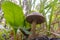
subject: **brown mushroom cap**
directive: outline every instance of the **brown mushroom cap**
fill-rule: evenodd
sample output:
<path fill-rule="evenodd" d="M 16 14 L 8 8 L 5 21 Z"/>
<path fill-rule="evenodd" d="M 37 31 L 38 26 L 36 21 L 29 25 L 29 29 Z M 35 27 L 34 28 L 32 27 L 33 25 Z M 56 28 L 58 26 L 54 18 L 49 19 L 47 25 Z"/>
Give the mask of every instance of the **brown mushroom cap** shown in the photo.
<path fill-rule="evenodd" d="M 45 19 L 42 14 L 41 14 L 37 12 L 34 12 L 28 15 L 27 16 L 26 18 L 27 22 L 32 23 L 34 21 L 36 21 L 37 24 L 41 24 L 41 23 L 45 22 Z"/>

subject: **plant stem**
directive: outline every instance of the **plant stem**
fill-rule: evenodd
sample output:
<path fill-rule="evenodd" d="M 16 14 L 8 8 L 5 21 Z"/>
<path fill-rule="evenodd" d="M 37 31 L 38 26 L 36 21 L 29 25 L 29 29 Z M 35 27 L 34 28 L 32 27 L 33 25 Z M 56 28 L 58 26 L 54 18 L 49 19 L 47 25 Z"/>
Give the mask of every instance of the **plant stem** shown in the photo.
<path fill-rule="evenodd" d="M 17 40 L 16 35 L 16 31 L 14 30 L 13 29 L 14 33 L 14 40 Z"/>

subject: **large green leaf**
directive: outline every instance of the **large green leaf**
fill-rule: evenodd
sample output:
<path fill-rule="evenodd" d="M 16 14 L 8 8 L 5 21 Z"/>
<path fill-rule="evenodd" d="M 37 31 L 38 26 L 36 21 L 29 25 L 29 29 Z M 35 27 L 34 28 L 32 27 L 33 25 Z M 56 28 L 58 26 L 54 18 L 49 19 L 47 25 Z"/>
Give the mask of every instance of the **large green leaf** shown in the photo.
<path fill-rule="evenodd" d="M 4 16 L 8 24 L 9 24 L 14 27 L 15 26 L 17 26 L 18 27 L 23 25 L 24 17 L 23 11 L 22 7 L 15 4 L 9 1 L 6 1 L 2 3 L 2 9 L 4 13 Z"/>

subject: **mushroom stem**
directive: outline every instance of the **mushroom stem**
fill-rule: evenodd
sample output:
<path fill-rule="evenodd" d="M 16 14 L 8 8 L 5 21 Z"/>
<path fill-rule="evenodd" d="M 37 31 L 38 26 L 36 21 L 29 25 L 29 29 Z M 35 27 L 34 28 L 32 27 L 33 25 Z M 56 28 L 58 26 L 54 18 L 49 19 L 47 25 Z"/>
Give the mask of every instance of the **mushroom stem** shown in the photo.
<path fill-rule="evenodd" d="M 35 36 L 36 26 L 36 21 L 33 21 L 31 25 L 31 28 L 32 36 L 35 37 L 34 34 Z"/>
<path fill-rule="evenodd" d="M 29 38 L 34 38 L 35 37 L 36 25 L 36 21 L 33 21 L 31 25 L 31 30 L 32 34 L 29 35 Z"/>

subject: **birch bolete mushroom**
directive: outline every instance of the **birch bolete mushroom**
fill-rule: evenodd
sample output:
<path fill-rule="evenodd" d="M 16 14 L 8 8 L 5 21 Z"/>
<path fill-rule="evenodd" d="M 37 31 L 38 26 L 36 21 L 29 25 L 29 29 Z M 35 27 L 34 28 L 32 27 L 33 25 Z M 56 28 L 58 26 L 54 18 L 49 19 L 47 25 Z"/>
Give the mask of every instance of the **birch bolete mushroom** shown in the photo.
<path fill-rule="evenodd" d="M 32 34 L 29 36 L 35 37 L 36 25 L 36 24 L 40 24 L 46 21 L 45 20 L 45 19 L 43 15 L 37 12 L 34 12 L 26 16 L 26 21 L 30 23 L 31 25 L 31 30 Z"/>

